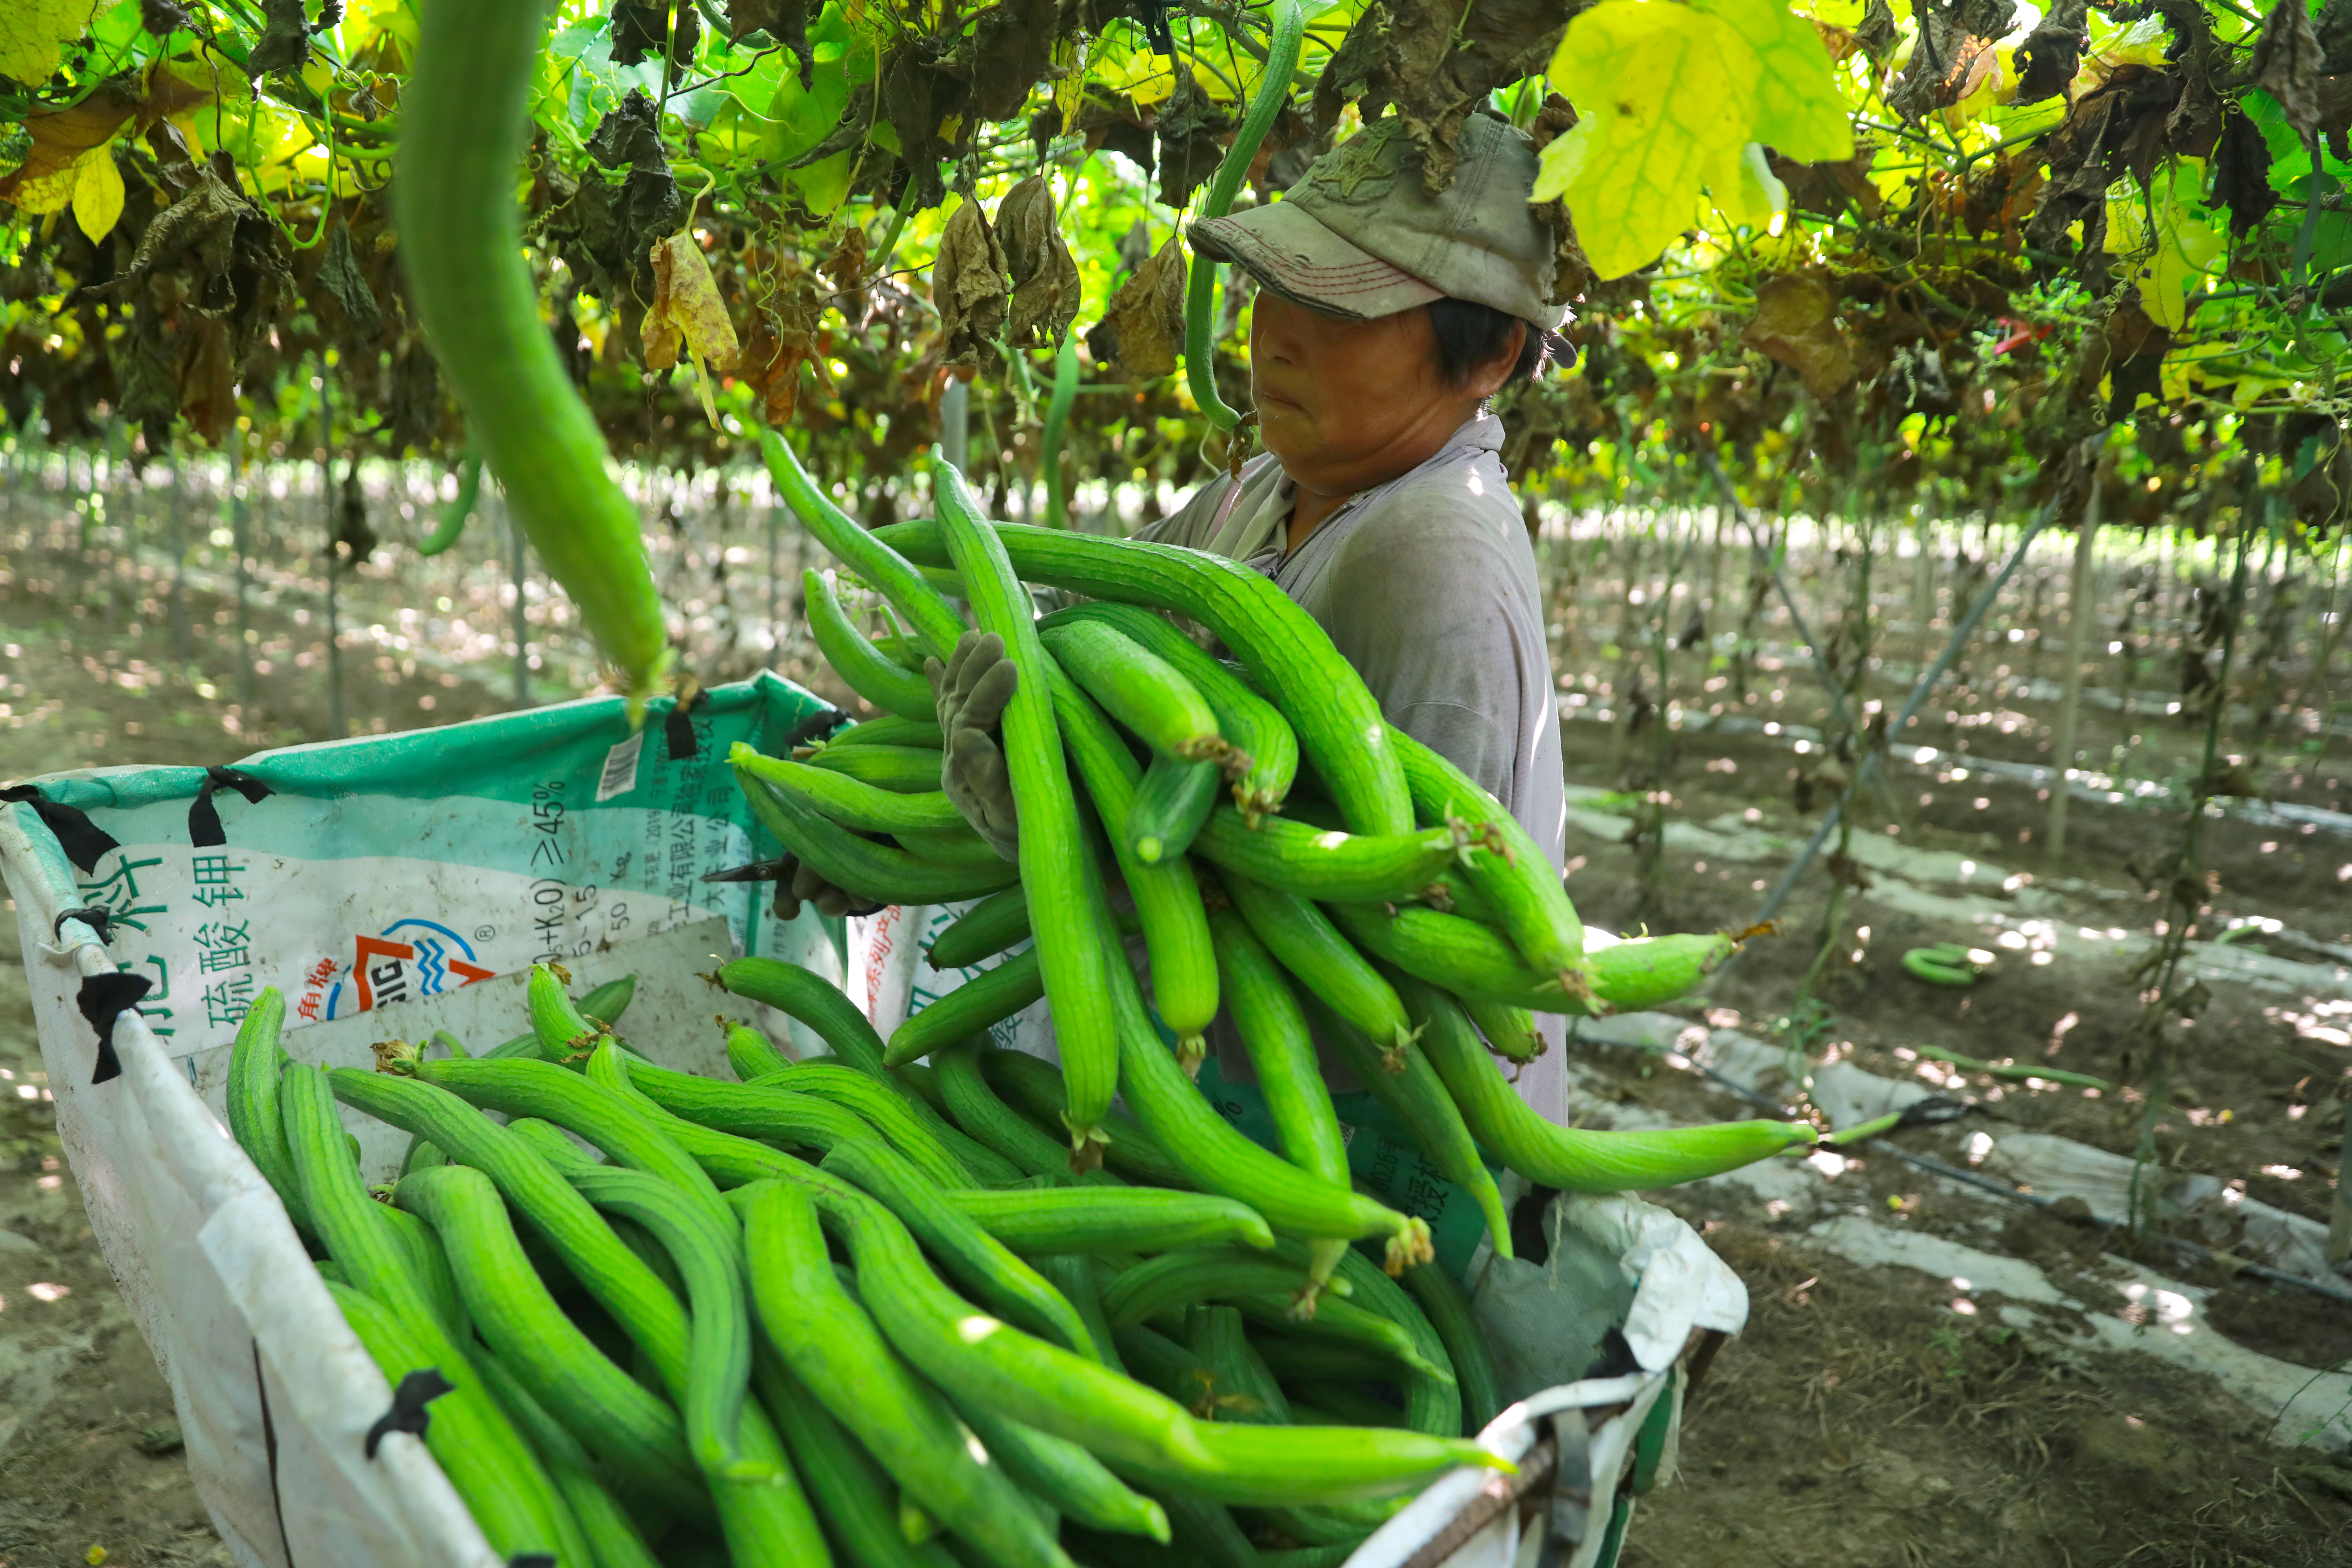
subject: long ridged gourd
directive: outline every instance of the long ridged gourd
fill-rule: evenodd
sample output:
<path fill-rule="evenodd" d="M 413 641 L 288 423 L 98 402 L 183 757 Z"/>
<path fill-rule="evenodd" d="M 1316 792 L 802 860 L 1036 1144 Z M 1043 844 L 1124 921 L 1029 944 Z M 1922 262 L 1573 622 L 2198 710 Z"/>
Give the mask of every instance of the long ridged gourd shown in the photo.
<path fill-rule="evenodd" d="M 1402 834 L 1412 830 L 1412 810 L 1404 775 L 1376 700 L 1319 626 L 1271 580 L 1240 563 L 1175 546 L 1109 539 L 1026 525 L 998 523 L 993 529 L 1022 579 L 1102 598 L 1171 609 L 1203 625 L 1230 649 L 1292 721 L 1302 750 L 1328 782 L 1349 827 L 1360 834 Z M 929 564 L 950 564 L 943 536 L 936 521 L 921 521 L 875 531 L 870 537 Z"/>
<path fill-rule="evenodd" d="M 1667 1130 L 1594 1131 L 1558 1127 L 1528 1105 L 1504 1078 L 1454 997 L 1411 976 L 1397 975 L 1398 989 L 1423 1032 L 1420 1044 L 1475 1138 L 1511 1169 L 1534 1181 L 1567 1191 L 1599 1193 L 1649 1190 L 1722 1173 L 1816 1142 L 1815 1130 L 1808 1123 L 1756 1120 Z"/>
<path fill-rule="evenodd" d="M 596 421 L 571 381 L 541 316 L 538 289 L 525 258 L 514 184 L 530 137 L 530 104 L 551 9 L 538 5 L 482 5 L 468 0 L 431 0 L 421 6 L 412 72 L 402 88 L 402 125 L 392 197 L 408 297 L 510 510 L 550 572 L 577 604 L 599 650 L 625 674 L 633 717 L 665 679 L 670 660 L 660 600 L 646 557 L 638 513 L 613 477 L 609 452 Z"/>
<path fill-rule="evenodd" d="M 1053 1010 L 1068 1100 L 1064 1114 L 1076 1170 L 1099 1164 L 1103 1120 L 1117 1091 L 1119 1071 L 1118 1032 L 1106 1005 L 1116 949 L 1087 916 L 1088 889 L 1076 803 L 1054 710 L 1047 655 L 1037 634 L 1031 598 L 961 473 L 936 452 L 933 472 L 940 530 L 981 630 L 999 636 L 1021 679 L 1002 716 L 1003 752 L 1019 820 L 1019 881 L 1030 896 L 1034 941 L 1046 998 Z"/>

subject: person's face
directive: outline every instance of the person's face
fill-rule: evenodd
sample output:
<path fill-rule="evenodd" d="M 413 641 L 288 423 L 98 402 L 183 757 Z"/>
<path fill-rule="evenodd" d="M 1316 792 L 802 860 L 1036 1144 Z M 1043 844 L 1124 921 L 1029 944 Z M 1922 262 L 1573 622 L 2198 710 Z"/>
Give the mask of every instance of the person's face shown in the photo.
<path fill-rule="evenodd" d="M 1427 459 L 1493 390 L 1480 376 L 1465 388 L 1447 385 L 1435 363 L 1433 330 L 1426 310 L 1413 309 L 1370 321 L 1355 321 L 1322 313 L 1261 289 L 1254 300 L 1251 331 L 1252 382 L 1261 439 L 1294 480 L 1313 492 L 1343 496 L 1386 481 Z"/>

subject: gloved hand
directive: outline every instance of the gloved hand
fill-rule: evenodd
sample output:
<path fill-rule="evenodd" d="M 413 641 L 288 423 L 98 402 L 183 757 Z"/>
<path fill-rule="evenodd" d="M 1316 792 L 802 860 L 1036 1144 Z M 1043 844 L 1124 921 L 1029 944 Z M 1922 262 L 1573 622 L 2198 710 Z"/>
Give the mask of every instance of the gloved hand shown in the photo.
<path fill-rule="evenodd" d="M 790 921 L 798 915 L 803 903 L 814 904 L 820 913 L 832 918 L 871 915 L 885 906 L 863 900 L 829 882 L 804 864 L 795 864 L 789 879 L 778 880 L 772 906 L 778 920 Z"/>
<path fill-rule="evenodd" d="M 1019 671 L 996 634 L 966 631 L 944 665 L 935 657 L 925 660 L 943 737 L 942 788 L 953 805 L 980 836 L 1007 861 L 1017 860 L 1018 833 L 1015 805 L 997 731 L 1004 710 L 1017 690 Z"/>

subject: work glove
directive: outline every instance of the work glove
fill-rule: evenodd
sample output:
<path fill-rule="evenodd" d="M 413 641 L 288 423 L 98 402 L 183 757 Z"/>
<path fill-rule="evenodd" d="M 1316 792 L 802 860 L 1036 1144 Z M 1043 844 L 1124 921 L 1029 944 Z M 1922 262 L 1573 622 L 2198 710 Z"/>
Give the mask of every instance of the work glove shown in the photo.
<path fill-rule="evenodd" d="M 803 863 L 795 865 L 789 880 L 779 879 L 772 906 L 778 920 L 790 921 L 797 916 L 803 903 L 814 905 L 821 914 L 830 918 L 872 915 L 885 906 L 864 900 L 829 882 Z"/>
<path fill-rule="evenodd" d="M 1018 689 L 1019 671 L 996 634 L 966 631 L 944 665 L 936 658 L 926 658 L 926 671 L 934 692 L 937 714 L 943 738 L 942 789 L 966 821 L 1004 860 L 1017 860 L 1018 832 L 1015 805 L 998 731 L 1003 710 Z"/>

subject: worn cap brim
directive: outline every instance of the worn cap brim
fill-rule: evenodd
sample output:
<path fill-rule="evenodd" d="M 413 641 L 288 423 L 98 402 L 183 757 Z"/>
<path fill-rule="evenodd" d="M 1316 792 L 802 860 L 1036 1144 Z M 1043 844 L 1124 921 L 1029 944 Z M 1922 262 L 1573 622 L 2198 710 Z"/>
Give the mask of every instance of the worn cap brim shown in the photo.
<path fill-rule="evenodd" d="M 1356 320 L 1373 320 L 1445 298 L 1444 291 L 1359 247 L 1307 213 L 1287 202 L 1276 202 L 1229 216 L 1194 222 L 1188 231 L 1194 252 L 1213 261 L 1228 261 L 1243 267 L 1265 288 L 1309 308 Z"/>

